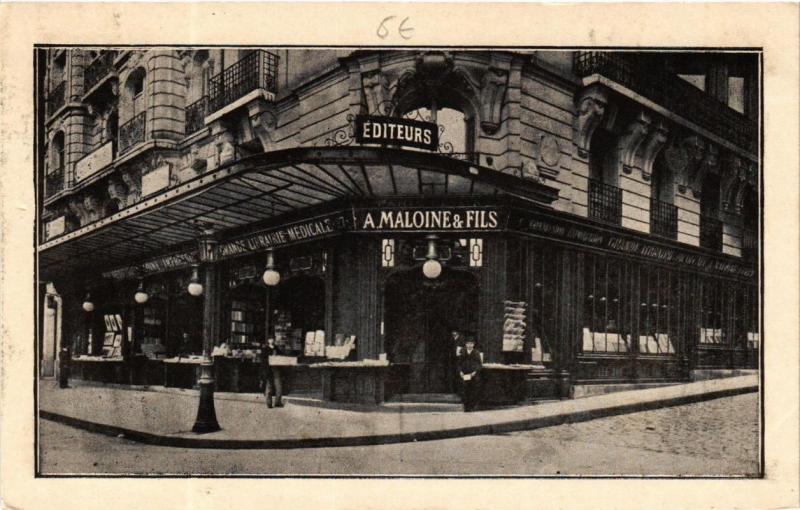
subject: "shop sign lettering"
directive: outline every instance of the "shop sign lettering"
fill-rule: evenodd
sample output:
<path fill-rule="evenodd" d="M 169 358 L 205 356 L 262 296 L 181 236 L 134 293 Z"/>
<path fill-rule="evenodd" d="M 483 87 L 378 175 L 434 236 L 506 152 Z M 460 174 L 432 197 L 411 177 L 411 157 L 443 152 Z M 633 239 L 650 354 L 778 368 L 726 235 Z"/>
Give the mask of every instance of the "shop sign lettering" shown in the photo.
<path fill-rule="evenodd" d="M 411 209 L 409 210 L 368 210 L 357 213 L 357 224 L 359 229 L 363 231 L 381 231 L 454 230 L 495 230 L 501 228 L 502 219 L 500 211 L 493 209 Z"/>
<path fill-rule="evenodd" d="M 434 123 L 424 122 L 407 119 L 379 116 L 370 116 L 358 115 L 355 121 L 355 127 L 356 141 L 361 144 L 368 143 L 414 147 L 433 151 L 438 148 L 438 126 Z"/>
<path fill-rule="evenodd" d="M 513 223 L 513 228 L 529 233 L 538 234 L 561 239 L 578 241 L 585 245 L 612 250 L 621 253 L 645 257 L 659 261 L 675 263 L 703 270 L 741 277 L 752 277 L 756 273 L 753 269 L 732 262 L 714 259 L 697 254 L 681 252 L 671 248 L 650 244 L 643 241 L 621 237 L 606 233 L 594 232 L 571 225 L 558 223 L 544 219 L 536 218 L 517 217 Z"/>
<path fill-rule="evenodd" d="M 185 252 L 183 253 L 172 254 L 154 258 L 132 267 L 119 268 L 102 274 L 106 278 L 120 280 L 135 278 L 144 274 L 153 274 L 166 272 L 182 268 L 188 267 L 198 262 L 197 256 L 195 252 Z"/>
<path fill-rule="evenodd" d="M 260 250 L 282 246 L 323 236 L 348 229 L 351 222 L 345 214 L 341 213 L 336 215 L 310 220 L 255 233 L 243 238 L 220 244 L 220 256 L 224 258 Z"/>

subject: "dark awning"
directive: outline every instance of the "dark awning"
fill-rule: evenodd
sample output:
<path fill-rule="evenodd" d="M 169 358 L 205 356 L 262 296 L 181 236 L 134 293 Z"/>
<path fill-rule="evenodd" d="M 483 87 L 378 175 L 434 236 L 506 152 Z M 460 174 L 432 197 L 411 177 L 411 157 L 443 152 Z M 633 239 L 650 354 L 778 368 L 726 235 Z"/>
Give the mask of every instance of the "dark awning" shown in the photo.
<path fill-rule="evenodd" d="M 211 227 L 223 233 L 227 231 L 340 199 L 417 196 L 481 196 L 502 194 L 538 204 L 550 204 L 558 197 L 557 189 L 529 180 L 522 179 L 464 161 L 430 153 L 378 148 L 335 147 L 331 148 L 297 148 L 249 156 L 146 199 L 133 206 L 49 241 L 39 246 L 39 267 L 44 279 L 48 273 L 70 271 L 89 266 L 99 269 L 121 265 L 196 239 L 202 228 Z"/>

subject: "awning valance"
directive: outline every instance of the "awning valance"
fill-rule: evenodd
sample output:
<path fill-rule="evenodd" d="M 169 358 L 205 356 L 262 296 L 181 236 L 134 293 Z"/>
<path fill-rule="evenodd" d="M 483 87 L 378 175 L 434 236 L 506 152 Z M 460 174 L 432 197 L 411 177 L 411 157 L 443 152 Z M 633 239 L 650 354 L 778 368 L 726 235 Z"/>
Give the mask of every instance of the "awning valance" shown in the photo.
<path fill-rule="evenodd" d="M 160 193 L 114 214 L 39 245 L 39 266 L 43 279 L 56 272 L 71 271 L 90 266 L 97 269 L 117 266 L 194 241 L 206 227 L 223 233 L 338 200 L 389 197 L 505 195 L 533 203 L 550 204 L 558 197 L 558 190 L 538 182 L 522 179 L 464 161 L 431 153 L 381 148 L 335 147 L 331 148 L 297 148 L 249 156 Z"/>

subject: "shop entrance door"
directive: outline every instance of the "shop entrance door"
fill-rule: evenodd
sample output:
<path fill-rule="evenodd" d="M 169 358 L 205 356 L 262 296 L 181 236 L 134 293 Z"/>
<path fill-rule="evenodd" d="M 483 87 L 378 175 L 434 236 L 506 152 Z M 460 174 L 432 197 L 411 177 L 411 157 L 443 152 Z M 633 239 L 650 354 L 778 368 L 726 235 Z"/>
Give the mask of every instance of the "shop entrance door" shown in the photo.
<path fill-rule="evenodd" d="M 478 299 L 478 286 L 476 276 L 468 272 L 447 270 L 437 279 L 432 281 L 425 278 L 419 268 L 391 276 L 386 284 L 385 301 L 385 325 L 386 351 L 392 363 L 407 368 L 406 374 L 408 385 L 404 385 L 408 393 L 452 393 L 456 391 L 455 384 L 456 363 L 454 346 L 449 333 L 455 329 L 467 335 L 474 335 L 477 323 Z"/>

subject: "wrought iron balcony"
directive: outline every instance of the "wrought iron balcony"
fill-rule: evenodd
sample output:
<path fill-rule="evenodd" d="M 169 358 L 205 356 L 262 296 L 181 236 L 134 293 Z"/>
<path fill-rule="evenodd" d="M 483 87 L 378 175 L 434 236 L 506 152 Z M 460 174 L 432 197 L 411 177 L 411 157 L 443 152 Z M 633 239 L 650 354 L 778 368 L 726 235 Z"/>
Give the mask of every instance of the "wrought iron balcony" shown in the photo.
<path fill-rule="evenodd" d="M 742 231 L 742 258 L 749 260 L 754 260 L 758 252 L 758 239 L 756 231 L 744 228 Z"/>
<path fill-rule="evenodd" d="M 253 50 L 237 62 L 209 80 L 209 112 L 214 112 L 230 104 L 256 89 L 262 89 L 273 94 L 277 94 L 277 71 L 279 56 L 263 50 Z"/>
<path fill-rule="evenodd" d="M 194 133 L 204 127 L 204 119 L 208 114 L 208 96 L 203 96 L 202 98 L 189 105 L 185 109 L 185 134 L 188 135 Z"/>
<path fill-rule="evenodd" d="M 663 69 L 655 67 L 624 53 L 591 51 L 576 53 L 574 65 L 577 74 L 582 77 L 599 74 L 643 96 L 705 129 L 743 148 L 755 152 L 757 148 L 757 125 L 753 121 L 675 75 Z"/>
<path fill-rule="evenodd" d="M 621 225 L 622 194 L 620 188 L 595 180 L 589 179 L 589 217 L 593 219 L 616 225 Z"/>
<path fill-rule="evenodd" d="M 64 106 L 66 99 L 66 81 L 62 81 L 51 90 L 47 97 L 46 104 L 46 108 L 47 116 L 51 116 L 59 109 Z"/>
<path fill-rule="evenodd" d="M 145 140 L 146 112 L 140 113 L 124 124 L 119 129 L 119 140 L 118 144 L 119 148 L 119 153 L 122 154 L 126 152 Z"/>
<path fill-rule="evenodd" d="M 64 189 L 65 182 L 64 179 L 64 167 L 59 167 L 46 175 L 45 182 L 45 196 L 49 198 Z"/>
<path fill-rule="evenodd" d="M 721 251 L 722 247 L 722 238 L 723 224 L 718 218 L 708 215 L 700 215 L 700 246 L 712 250 Z"/>
<path fill-rule="evenodd" d="M 84 89 L 87 93 L 104 78 L 114 70 L 113 62 L 116 54 L 114 51 L 103 51 L 97 58 L 93 60 L 85 70 L 84 75 Z"/>
<path fill-rule="evenodd" d="M 652 234 L 671 239 L 677 239 L 677 207 L 671 204 L 654 199 L 651 200 L 650 221 Z"/>

